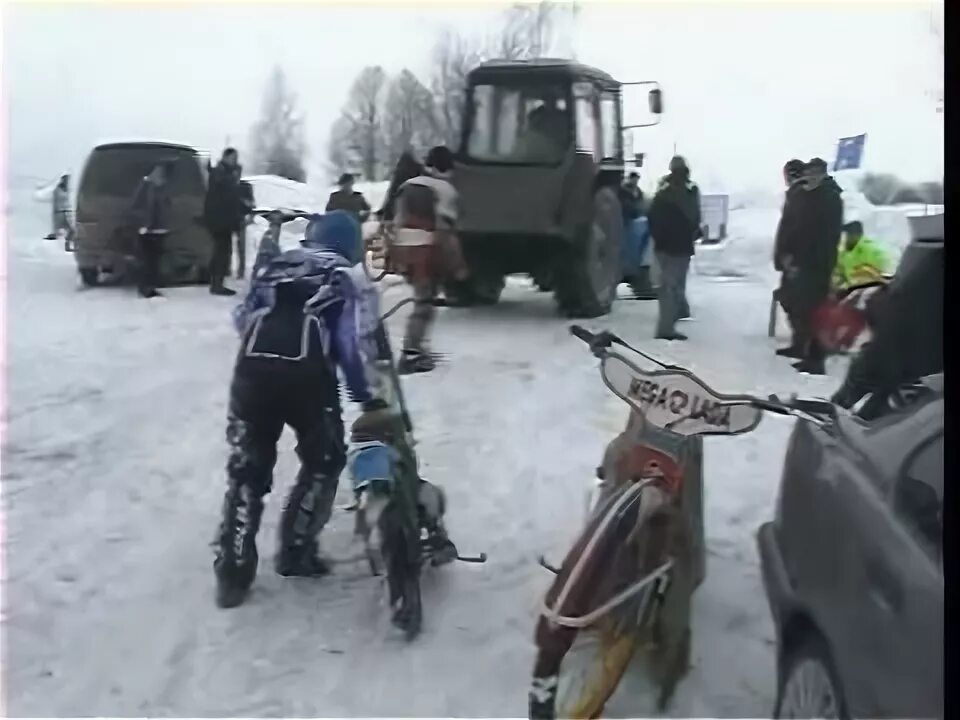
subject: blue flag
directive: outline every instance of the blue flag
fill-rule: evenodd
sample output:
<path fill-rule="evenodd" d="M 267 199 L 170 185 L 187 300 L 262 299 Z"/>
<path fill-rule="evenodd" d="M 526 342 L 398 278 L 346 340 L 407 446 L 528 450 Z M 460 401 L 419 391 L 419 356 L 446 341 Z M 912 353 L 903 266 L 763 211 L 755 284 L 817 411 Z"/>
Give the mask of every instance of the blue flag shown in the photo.
<path fill-rule="evenodd" d="M 857 136 L 842 138 L 838 141 L 837 153 L 834 167 L 834 171 L 860 168 L 866 139 L 866 134 L 862 134 Z"/>

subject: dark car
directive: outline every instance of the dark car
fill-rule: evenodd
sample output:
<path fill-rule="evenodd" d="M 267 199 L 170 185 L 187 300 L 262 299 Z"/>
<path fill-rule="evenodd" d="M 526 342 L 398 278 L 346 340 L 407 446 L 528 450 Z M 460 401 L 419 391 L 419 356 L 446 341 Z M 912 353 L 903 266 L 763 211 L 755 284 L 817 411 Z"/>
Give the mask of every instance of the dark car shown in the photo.
<path fill-rule="evenodd" d="M 774 519 L 760 528 L 758 541 L 764 581 L 776 629 L 778 644 L 778 688 L 775 717 L 812 718 L 943 718 L 944 653 L 942 531 L 944 424 L 943 373 L 928 377 L 897 394 L 886 413 L 868 423 L 840 409 L 822 427 L 809 422 L 798 422 L 790 439 Z"/>
<path fill-rule="evenodd" d="M 173 172 L 169 185 L 171 200 L 171 232 L 165 243 L 165 250 L 161 262 L 161 274 L 165 283 L 204 281 L 212 247 L 211 239 L 200 221 L 207 182 L 201 155 L 193 147 L 159 142 L 127 142 L 100 145 L 92 150 L 86 162 L 77 190 L 75 258 L 82 281 L 87 285 L 95 285 L 102 272 L 119 278 L 130 277 L 134 261 L 133 240 L 136 230 L 130 226 L 129 211 L 134 194 L 141 180 L 159 162 L 173 163 Z"/>

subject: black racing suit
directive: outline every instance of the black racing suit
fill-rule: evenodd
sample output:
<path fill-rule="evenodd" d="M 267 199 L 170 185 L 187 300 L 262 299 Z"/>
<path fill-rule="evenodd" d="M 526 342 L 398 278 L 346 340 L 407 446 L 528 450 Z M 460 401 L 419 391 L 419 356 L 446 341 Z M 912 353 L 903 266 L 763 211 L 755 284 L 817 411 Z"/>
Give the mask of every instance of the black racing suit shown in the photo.
<path fill-rule="evenodd" d="M 342 370 L 351 398 L 359 403 L 372 399 L 371 384 L 367 381 L 365 336 L 368 329 L 359 326 L 372 314 L 357 307 L 365 298 L 351 284 L 351 270 L 333 254 L 300 249 L 273 256 L 279 261 L 262 273 L 263 252 L 259 255 L 249 294 L 234 316 L 243 336 L 231 383 L 227 431 L 229 454 L 227 466 L 228 484 L 217 541 L 215 568 L 219 581 L 241 588 L 249 587 L 255 576 L 258 558 L 255 540 L 263 510 L 263 497 L 271 490 L 277 443 L 286 424 L 295 431 L 301 466 L 282 515 L 276 569 L 281 575 L 317 575 L 327 571 L 318 555 L 317 536 L 329 517 L 346 454 L 336 367 Z"/>

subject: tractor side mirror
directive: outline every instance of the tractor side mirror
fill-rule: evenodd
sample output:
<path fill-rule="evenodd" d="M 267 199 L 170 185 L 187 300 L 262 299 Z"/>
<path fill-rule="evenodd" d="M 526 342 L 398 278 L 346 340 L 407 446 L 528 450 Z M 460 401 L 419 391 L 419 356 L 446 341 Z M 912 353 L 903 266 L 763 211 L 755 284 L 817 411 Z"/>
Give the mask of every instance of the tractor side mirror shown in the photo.
<path fill-rule="evenodd" d="M 662 91 L 660 88 L 656 88 L 649 91 L 648 100 L 650 114 L 659 115 L 663 113 L 663 106 Z"/>
<path fill-rule="evenodd" d="M 645 155 L 644 153 L 634 153 L 634 162 L 637 168 L 642 168 L 643 166 Z"/>

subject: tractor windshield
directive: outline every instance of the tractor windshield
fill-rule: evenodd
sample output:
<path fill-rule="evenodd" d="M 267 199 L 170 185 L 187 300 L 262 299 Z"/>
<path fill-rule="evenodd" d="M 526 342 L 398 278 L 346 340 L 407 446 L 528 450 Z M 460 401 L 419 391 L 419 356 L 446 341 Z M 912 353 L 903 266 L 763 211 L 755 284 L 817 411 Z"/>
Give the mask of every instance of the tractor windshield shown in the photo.
<path fill-rule="evenodd" d="M 571 141 L 571 127 L 566 89 L 560 83 L 511 84 L 477 84 L 472 87 L 466 154 L 470 159 L 480 162 L 519 164 L 555 165 L 561 161 Z"/>

